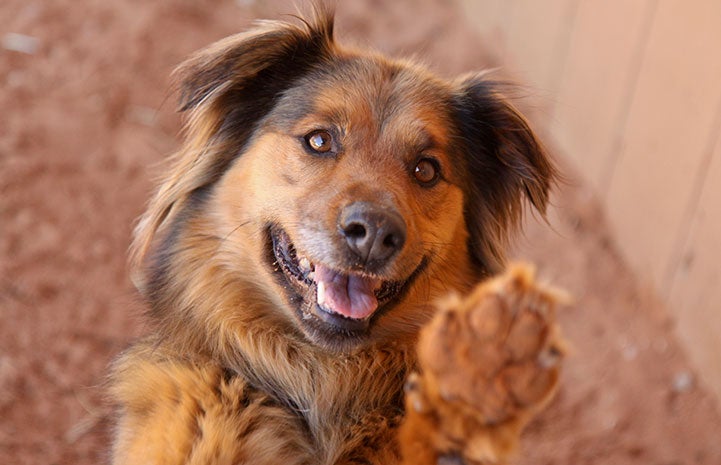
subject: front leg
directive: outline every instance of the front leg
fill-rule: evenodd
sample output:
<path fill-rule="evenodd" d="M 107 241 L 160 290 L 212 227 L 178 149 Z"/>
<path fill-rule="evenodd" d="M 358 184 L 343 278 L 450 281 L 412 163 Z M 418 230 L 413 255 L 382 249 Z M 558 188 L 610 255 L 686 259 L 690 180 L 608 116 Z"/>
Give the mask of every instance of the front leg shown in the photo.
<path fill-rule="evenodd" d="M 466 299 L 452 299 L 442 305 L 432 322 L 422 331 L 418 347 L 420 372 L 412 375 L 408 380 L 406 402 L 407 414 L 401 429 L 400 438 L 404 464 L 431 465 L 447 463 L 480 464 L 502 464 L 515 449 L 522 428 L 551 398 L 557 384 L 563 347 L 555 321 L 555 310 L 561 294 L 536 284 L 530 267 L 514 266 L 501 276 L 483 283 Z"/>
<path fill-rule="evenodd" d="M 268 465 L 309 465 L 314 463 L 315 452 L 299 418 L 278 404 L 269 396 L 251 387 L 240 377 L 228 375 L 222 368 L 209 363 L 195 364 L 178 359 L 160 357 L 152 346 L 140 343 L 116 361 L 111 392 L 120 406 L 120 418 L 113 454 L 113 465 L 237 465 L 241 464 Z"/>

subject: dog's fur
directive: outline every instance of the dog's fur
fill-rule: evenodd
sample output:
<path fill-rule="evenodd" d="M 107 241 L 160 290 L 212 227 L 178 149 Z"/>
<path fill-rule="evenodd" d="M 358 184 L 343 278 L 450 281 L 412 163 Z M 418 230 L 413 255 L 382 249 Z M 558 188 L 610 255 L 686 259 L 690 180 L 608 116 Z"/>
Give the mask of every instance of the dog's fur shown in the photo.
<path fill-rule="evenodd" d="M 436 301 L 450 293 L 467 295 L 477 283 L 503 270 L 505 242 L 519 222 L 524 198 L 543 213 L 556 171 L 523 118 L 481 73 L 449 82 L 435 77 L 412 62 L 390 60 L 377 54 L 340 47 L 333 39 L 333 13 L 318 5 L 313 16 L 299 25 L 265 21 L 249 32 L 226 38 L 195 55 L 178 69 L 182 111 L 188 113 L 185 145 L 137 228 L 132 254 L 134 281 L 147 302 L 154 332 L 124 353 L 114 366 L 112 392 L 121 407 L 113 458 L 116 464 L 262 464 L 435 463 L 441 455 L 460 457 L 468 463 L 502 460 L 512 447 L 521 425 L 551 393 L 557 368 L 537 361 L 554 348 L 550 294 L 535 287 L 528 271 L 518 270 L 485 285 L 466 300 L 447 301 L 421 346 L 420 367 L 416 354 L 419 330 L 437 313 Z M 319 310 L 318 284 L 304 265 L 307 283 L 292 283 L 301 256 L 314 263 L 316 274 L 324 266 L 373 288 L 379 308 L 356 319 Z M 390 257 L 354 254 L 339 219 L 354 203 L 399 223 Z M 520 317 L 505 323 L 501 315 L 526 315 L 535 322 L 516 341 L 507 333 Z M 412 370 L 420 370 L 408 387 L 409 412 L 404 423 L 404 384 Z M 465 307 L 479 311 L 463 310 L 467 324 L 458 326 L 454 311 Z M 331 141 L 319 152 L 310 143 Z M 492 355 L 522 353 L 522 357 L 496 358 Z M 506 365 L 516 368 L 493 381 Z M 479 388 L 486 379 L 494 389 Z"/>

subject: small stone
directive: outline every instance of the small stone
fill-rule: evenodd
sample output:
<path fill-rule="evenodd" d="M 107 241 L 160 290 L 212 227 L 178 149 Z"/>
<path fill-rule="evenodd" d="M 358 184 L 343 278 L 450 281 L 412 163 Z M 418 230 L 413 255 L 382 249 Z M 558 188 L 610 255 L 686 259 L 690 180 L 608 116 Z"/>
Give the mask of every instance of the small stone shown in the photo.
<path fill-rule="evenodd" d="M 690 391 L 694 385 L 694 377 L 689 371 L 683 371 L 676 374 L 673 379 L 672 384 L 672 388 L 674 392 L 678 393 L 682 393 Z"/>
<path fill-rule="evenodd" d="M 623 348 L 623 356 L 627 361 L 631 361 L 635 359 L 638 355 L 638 348 L 634 345 L 629 345 Z"/>
<path fill-rule="evenodd" d="M 2 47 L 8 50 L 32 55 L 36 53 L 39 47 L 39 42 L 37 38 L 23 34 L 13 33 L 6 33 L 2 39 Z"/>
<path fill-rule="evenodd" d="M 157 115 L 157 111 L 149 107 L 144 106 L 140 105 L 133 105 L 129 108 L 128 117 L 132 121 L 143 125 L 149 127 L 153 127 L 156 125 Z"/>

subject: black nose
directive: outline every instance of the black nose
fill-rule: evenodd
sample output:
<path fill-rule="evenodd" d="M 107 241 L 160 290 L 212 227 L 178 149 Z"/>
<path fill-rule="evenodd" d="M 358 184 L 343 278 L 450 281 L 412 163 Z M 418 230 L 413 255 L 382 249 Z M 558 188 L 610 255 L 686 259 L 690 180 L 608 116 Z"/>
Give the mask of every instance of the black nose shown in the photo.
<path fill-rule="evenodd" d="M 406 239 L 406 226 L 402 217 L 393 209 L 382 207 L 366 202 L 356 202 L 344 208 L 339 218 L 339 227 L 346 240 L 351 251 L 360 259 L 362 264 L 368 264 L 374 262 L 385 262 L 402 249 Z"/>

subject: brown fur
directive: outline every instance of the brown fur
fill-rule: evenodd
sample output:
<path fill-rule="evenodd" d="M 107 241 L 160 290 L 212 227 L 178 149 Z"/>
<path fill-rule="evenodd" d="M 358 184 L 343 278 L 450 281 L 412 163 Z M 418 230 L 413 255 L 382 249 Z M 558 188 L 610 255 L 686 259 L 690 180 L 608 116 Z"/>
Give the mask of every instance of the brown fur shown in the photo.
<path fill-rule="evenodd" d="M 114 366 L 112 392 L 121 409 L 114 452 L 114 463 L 193 464 L 293 464 L 400 463 L 402 449 L 406 463 L 434 463 L 440 455 L 457 455 L 469 460 L 503 460 L 525 420 L 548 398 L 553 383 L 544 378 L 541 388 L 527 380 L 557 369 L 532 362 L 555 346 L 553 334 L 530 332 L 541 341 L 523 357 L 531 374 L 518 389 L 536 392 L 528 402 L 499 404 L 504 421 L 486 414 L 482 397 L 495 402 L 484 390 L 469 401 L 473 430 L 491 439 L 481 455 L 462 438 L 431 442 L 431 450 L 412 445 L 435 430 L 442 437 L 447 424 L 429 406 L 458 401 L 432 394 L 448 375 L 430 364 L 442 343 L 432 337 L 421 345 L 422 392 L 412 389 L 409 399 L 425 399 L 421 411 L 412 409 L 399 437 L 404 411 L 404 381 L 418 365 L 415 348 L 419 331 L 437 312 L 434 302 L 450 293 L 467 294 L 477 282 L 502 270 L 504 243 L 519 221 L 524 197 L 543 213 L 555 171 L 525 121 L 481 74 L 449 82 L 436 78 L 417 65 L 338 46 L 333 39 L 333 14 L 317 6 L 314 17 L 301 25 L 266 21 L 251 31 L 225 39 L 192 57 L 178 69 L 182 110 L 187 112 L 186 143 L 137 228 L 132 254 L 134 281 L 147 302 L 155 330 L 121 356 Z M 274 266 L 270 229 L 281 226 L 298 251 L 317 261 L 350 270 L 337 229 L 338 214 L 350 202 L 362 201 L 399 212 L 405 225 L 405 243 L 394 257 L 377 270 L 360 267 L 358 273 L 404 284 L 402 292 L 373 316 L 368 330 L 358 337 L 345 337 L 343 330 L 329 334 L 306 322 L 295 302 L 309 296 L 294 295 Z M 320 128 L 331 129 L 338 151 L 328 157 L 309 152 L 302 144 L 303 135 Z M 438 160 L 442 177 L 433 185 L 420 185 L 412 176 L 419 154 Z M 479 381 L 470 375 L 483 360 L 460 360 L 453 379 L 467 387 Z M 529 276 L 505 291 L 510 297 L 540 294 Z M 476 292 L 467 305 L 475 308 L 485 301 Z M 503 346 L 524 343 L 502 341 L 493 350 L 503 351 Z M 552 324 L 552 315 L 543 315 L 541 327 Z M 468 416 L 452 409 L 455 420 Z"/>

